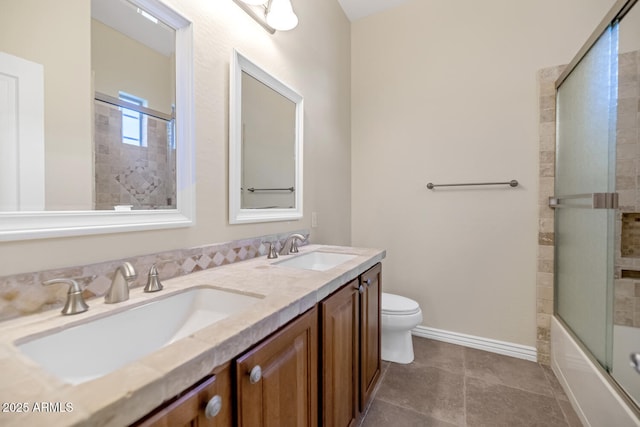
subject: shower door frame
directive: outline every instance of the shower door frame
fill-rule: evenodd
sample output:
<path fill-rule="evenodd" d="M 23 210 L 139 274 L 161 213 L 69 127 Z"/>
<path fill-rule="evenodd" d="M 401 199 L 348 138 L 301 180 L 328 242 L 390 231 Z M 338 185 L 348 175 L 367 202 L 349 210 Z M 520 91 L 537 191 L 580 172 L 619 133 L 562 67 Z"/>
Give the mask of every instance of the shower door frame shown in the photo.
<path fill-rule="evenodd" d="M 609 27 L 618 23 L 631 9 L 639 0 L 617 0 L 572 60 L 563 71 L 555 82 L 556 94 L 556 99 L 558 89 L 578 65 Z M 640 408 L 636 403 L 618 383 L 613 377 L 611 373 L 606 370 L 592 353 L 566 322 L 557 314 L 557 298 L 554 298 L 554 318 L 558 323 L 562 325 L 567 334 L 572 337 L 575 343 L 584 353 L 591 362 L 597 371 L 600 372 L 608 384 L 627 405 L 628 408 L 634 413 L 636 417 L 640 418 Z M 556 201 L 554 198 L 550 198 L 549 206 L 552 207 Z M 555 265 L 554 282 L 557 281 L 557 265 Z M 558 284 L 554 283 L 554 290 Z M 556 145 L 556 153 L 559 152 Z M 557 246 L 557 241 L 553 246 Z"/>

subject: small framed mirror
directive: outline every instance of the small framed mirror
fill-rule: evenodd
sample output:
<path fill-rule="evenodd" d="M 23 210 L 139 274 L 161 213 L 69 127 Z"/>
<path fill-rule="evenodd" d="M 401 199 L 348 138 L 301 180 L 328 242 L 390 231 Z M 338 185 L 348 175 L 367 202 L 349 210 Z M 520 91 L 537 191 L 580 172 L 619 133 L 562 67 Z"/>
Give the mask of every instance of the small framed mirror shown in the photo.
<path fill-rule="evenodd" d="M 230 108 L 229 189 L 229 221 L 232 224 L 302 219 L 303 187 L 302 183 L 303 153 L 303 96 L 235 50 L 231 62 Z"/>

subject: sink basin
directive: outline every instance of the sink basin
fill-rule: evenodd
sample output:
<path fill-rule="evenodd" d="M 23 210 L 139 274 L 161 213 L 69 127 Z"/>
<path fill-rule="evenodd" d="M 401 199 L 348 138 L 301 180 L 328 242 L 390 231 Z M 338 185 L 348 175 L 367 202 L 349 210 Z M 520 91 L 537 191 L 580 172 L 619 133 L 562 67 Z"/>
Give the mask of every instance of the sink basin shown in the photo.
<path fill-rule="evenodd" d="M 312 252 L 274 263 L 275 264 L 282 266 L 319 271 L 325 271 L 342 264 L 357 257 L 357 255 L 340 253 L 322 252 L 318 251 L 316 252 Z"/>
<path fill-rule="evenodd" d="M 94 319 L 90 319 L 86 322 L 31 339 L 27 338 L 19 341 L 17 347 L 24 354 L 39 364 L 43 368 L 68 383 L 78 384 L 100 377 L 231 315 L 245 310 L 257 302 L 262 298 L 205 287 L 199 287 L 129 308 L 119 312 Z"/>

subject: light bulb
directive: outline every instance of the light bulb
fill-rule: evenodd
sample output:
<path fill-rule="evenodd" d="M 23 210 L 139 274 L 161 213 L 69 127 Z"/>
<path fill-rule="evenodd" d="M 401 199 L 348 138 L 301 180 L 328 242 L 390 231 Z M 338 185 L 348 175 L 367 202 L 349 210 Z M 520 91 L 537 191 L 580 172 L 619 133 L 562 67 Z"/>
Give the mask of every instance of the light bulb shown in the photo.
<path fill-rule="evenodd" d="M 298 23 L 298 19 L 293 10 L 290 0 L 272 0 L 268 11 L 266 15 L 266 20 L 268 25 L 277 30 L 282 31 L 290 30 L 296 27 Z"/>

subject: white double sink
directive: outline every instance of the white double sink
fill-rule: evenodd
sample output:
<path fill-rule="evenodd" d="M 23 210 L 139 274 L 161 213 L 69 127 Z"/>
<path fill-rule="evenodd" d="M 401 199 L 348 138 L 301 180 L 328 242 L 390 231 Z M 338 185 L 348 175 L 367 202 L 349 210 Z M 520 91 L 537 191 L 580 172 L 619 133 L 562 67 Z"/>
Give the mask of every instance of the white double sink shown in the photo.
<path fill-rule="evenodd" d="M 89 319 L 85 322 L 61 330 L 57 330 L 20 340 L 15 344 L 21 352 L 37 363 L 44 369 L 67 383 L 78 384 L 103 376 L 193 333 L 232 315 L 247 310 L 263 298 L 202 286 L 163 297 L 100 317 Z M 273 264 L 279 266 L 319 271 L 326 271 L 355 258 L 357 255 L 316 251 L 292 257 Z"/>

